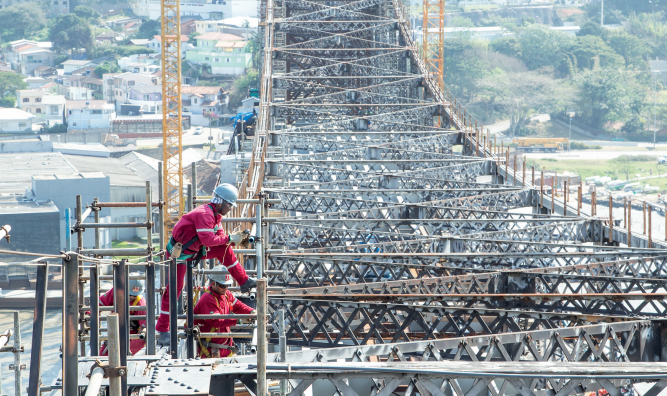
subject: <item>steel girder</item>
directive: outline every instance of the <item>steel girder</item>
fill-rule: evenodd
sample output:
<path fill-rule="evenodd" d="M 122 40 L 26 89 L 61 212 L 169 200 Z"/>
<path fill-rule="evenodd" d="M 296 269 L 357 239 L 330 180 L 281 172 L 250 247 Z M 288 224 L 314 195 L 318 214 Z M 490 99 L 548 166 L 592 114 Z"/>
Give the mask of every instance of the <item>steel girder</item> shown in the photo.
<path fill-rule="evenodd" d="M 275 0 L 272 9 L 276 19 L 267 21 L 266 61 L 272 63 L 263 77 L 262 107 L 253 161 L 265 164 L 264 172 L 249 176 L 249 185 L 263 184 L 269 196 L 281 200 L 268 224 L 268 247 L 285 249 L 281 254 L 267 254 L 266 269 L 282 271 L 268 276 L 271 286 L 282 286 L 284 295 L 273 294 L 268 298 L 273 321 L 279 308 L 285 310 L 288 345 L 325 348 L 286 353 L 287 363 L 334 361 L 371 363 L 473 361 L 506 362 L 553 362 L 552 370 L 567 370 L 569 362 L 595 362 L 579 371 L 592 373 L 602 369 L 600 362 L 622 362 L 641 372 L 633 362 L 662 360 L 662 322 L 632 321 L 634 314 L 663 318 L 667 308 L 663 301 L 667 276 L 666 251 L 608 246 L 601 219 L 556 217 L 546 208 L 534 208 L 538 191 L 531 187 L 502 185 L 504 161 L 493 156 L 489 147 L 477 147 L 482 137 L 454 99 L 435 89 L 411 38 L 400 2 L 389 0 Z M 374 371 L 364 375 L 349 369 L 336 374 L 326 370 L 292 371 L 293 394 L 302 394 L 316 379 L 328 377 L 338 395 L 352 395 L 355 375 L 371 380 L 371 394 L 450 394 L 475 396 L 486 389 L 493 396 L 517 393 L 563 396 L 602 386 L 615 396 L 633 381 L 626 377 L 599 381 L 575 378 L 509 379 L 486 377 L 460 374 L 448 377 L 434 368 L 429 373 L 411 374 L 410 367 L 395 365 L 406 370 L 393 380 Z M 283 369 L 274 369 L 272 378 L 287 378 Z M 271 342 L 278 343 L 278 333 L 270 333 Z M 654 391 L 661 391 L 665 384 L 658 382 Z"/>

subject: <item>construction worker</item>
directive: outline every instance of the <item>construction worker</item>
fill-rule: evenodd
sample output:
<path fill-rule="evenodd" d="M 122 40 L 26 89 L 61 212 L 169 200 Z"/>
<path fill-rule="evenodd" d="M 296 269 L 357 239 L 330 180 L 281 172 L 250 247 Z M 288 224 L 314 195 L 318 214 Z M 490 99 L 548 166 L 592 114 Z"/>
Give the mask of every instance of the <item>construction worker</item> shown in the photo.
<path fill-rule="evenodd" d="M 194 308 L 194 314 L 220 314 L 227 315 L 232 313 L 237 314 L 253 314 L 257 312 L 240 301 L 228 290 L 228 286 L 232 285 L 232 277 L 228 274 L 214 274 L 206 276 L 210 281 L 208 291 L 201 296 Z M 230 356 L 237 352 L 232 338 L 209 338 L 204 339 L 200 338 L 198 343 L 199 353 L 201 358 L 217 358 Z M 195 320 L 194 325 L 199 327 L 200 332 L 205 333 L 230 332 L 230 327 L 237 324 L 237 319 L 208 319 L 204 320 Z M 217 271 L 222 271 L 224 266 L 217 266 L 212 270 Z"/>
<path fill-rule="evenodd" d="M 182 216 L 173 229 L 172 235 L 167 245 L 168 257 L 177 257 L 177 279 L 178 297 L 182 292 L 186 270 L 186 262 L 195 263 L 201 259 L 216 259 L 227 268 L 232 277 L 241 287 L 241 291 L 245 293 L 256 287 L 256 279 L 248 277 L 244 269 L 237 259 L 232 247 L 248 241 L 248 235 L 240 231 L 227 236 L 220 223 L 222 217 L 235 207 L 238 196 L 238 190 L 234 185 L 224 183 L 216 187 L 209 203 L 199 206 L 190 212 Z M 167 286 L 162 298 L 159 317 L 156 326 L 158 334 L 158 344 L 169 346 L 169 286 Z"/>
<path fill-rule="evenodd" d="M 146 301 L 144 297 L 146 286 L 144 279 L 131 279 L 129 282 L 130 315 L 143 315 L 147 312 L 132 309 L 133 306 L 139 306 L 146 307 Z M 144 331 L 146 324 L 146 320 L 130 320 L 130 334 L 139 334 Z M 114 289 L 112 288 L 99 298 L 99 302 L 100 306 L 114 306 Z M 130 339 L 130 349 L 132 356 L 139 351 L 145 346 L 145 341 L 140 339 Z M 103 342 L 100 349 L 99 356 L 108 356 L 107 342 Z M 139 276 L 139 273 L 131 273 L 130 276 Z"/>

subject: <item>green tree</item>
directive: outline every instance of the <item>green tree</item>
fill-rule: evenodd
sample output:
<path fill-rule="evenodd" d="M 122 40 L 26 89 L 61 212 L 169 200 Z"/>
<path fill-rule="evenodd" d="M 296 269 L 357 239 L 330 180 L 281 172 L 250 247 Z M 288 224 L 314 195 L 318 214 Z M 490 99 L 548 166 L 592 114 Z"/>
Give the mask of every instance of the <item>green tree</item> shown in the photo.
<path fill-rule="evenodd" d="M 629 73 L 622 70 L 601 68 L 594 70 L 585 70 L 577 75 L 574 80 L 580 91 L 579 106 L 584 119 L 591 125 L 597 127 L 602 127 L 606 121 L 612 121 L 627 118 L 634 113 L 640 113 L 646 94 L 644 89 L 637 84 Z"/>
<path fill-rule="evenodd" d="M 635 36 L 633 36 L 623 31 L 618 31 L 608 37 L 608 44 L 615 52 L 624 58 L 626 67 L 631 65 L 638 66 L 645 64 L 645 56 L 651 53 L 651 49 L 646 45 L 645 41 Z"/>
<path fill-rule="evenodd" d="M 101 65 L 97 66 L 95 69 L 95 74 L 96 74 L 101 78 L 104 74 L 115 73 L 120 72 L 121 71 L 119 67 L 115 61 L 110 62 L 106 61 Z"/>
<path fill-rule="evenodd" d="M 150 39 L 154 36 L 160 34 L 160 22 L 156 20 L 148 20 L 141 25 L 136 35 L 136 38 L 141 39 Z"/>
<path fill-rule="evenodd" d="M 582 25 L 576 35 L 581 37 L 582 36 L 588 36 L 586 35 L 597 36 L 603 38 L 607 36 L 608 31 L 604 29 L 597 23 L 589 20 Z"/>
<path fill-rule="evenodd" d="M 578 36 L 576 40 L 572 45 L 571 52 L 576 56 L 579 69 L 591 69 L 597 66 L 612 68 L 619 67 L 623 62 L 622 58 L 607 45 L 600 37 L 591 35 Z"/>
<path fill-rule="evenodd" d="M 87 21 L 73 14 L 66 14 L 57 16 L 54 24 L 49 28 L 49 38 L 57 50 L 65 51 L 73 49 L 85 48 L 87 51 L 93 47 L 92 33 L 91 29 Z"/>
<path fill-rule="evenodd" d="M 476 52 L 472 42 L 468 40 L 460 38 L 444 40 L 444 51 L 446 55 L 444 64 L 445 81 L 455 96 L 464 97 L 468 100 L 472 100 L 478 90 L 476 82 L 481 78 L 485 76 L 487 72 L 487 67 Z"/>
<path fill-rule="evenodd" d="M 514 137 L 517 132 L 521 130 L 529 120 L 530 115 L 549 110 L 553 112 L 566 106 L 568 98 L 572 97 L 572 88 L 559 84 L 555 79 L 543 74 L 531 71 L 517 72 L 508 72 L 500 71 L 488 76 L 480 81 L 480 87 L 490 96 L 497 106 L 502 107 L 509 116 L 510 120 L 510 136 Z"/>
<path fill-rule="evenodd" d="M 19 3 L 0 9 L 0 30 L 4 36 L 8 34 L 15 38 L 24 38 L 29 35 L 42 29 L 46 26 L 47 21 L 44 13 L 37 3 Z"/>
<path fill-rule="evenodd" d="M 15 107 L 16 103 L 16 101 L 15 97 L 10 96 L 7 96 L 0 98 L 0 107 L 7 108 L 11 108 Z"/>
<path fill-rule="evenodd" d="M 472 19 L 464 17 L 456 16 L 451 19 L 451 20 L 449 24 L 449 27 L 466 27 L 470 28 L 475 27 L 475 25 L 472 20 Z"/>
<path fill-rule="evenodd" d="M 23 81 L 24 77 L 18 73 L 10 72 L 0 72 L 0 97 L 10 96 L 15 97 L 15 90 L 22 90 L 27 88 L 27 84 Z"/>
<path fill-rule="evenodd" d="M 508 36 L 492 41 L 489 46 L 491 50 L 502 54 L 508 56 L 519 58 L 521 58 L 521 45 L 519 41 L 516 37 L 512 36 Z"/>
<path fill-rule="evenodd" d="M 532 70 L 547 66 L 551 66 L 555 67 L 558 63 L 561 53 L 565 49 L 570 47 L 573 41 L 572 37 L 562 32 L 550 29 L 544 25 L 534 24 L 520 30 L 518 37 L 519 42 L 521 46 L 521 58 L 528 67 Z"/>
<path fill-rule="evenodd" d="M 73 11 L 77 16 L 90 22 L 91 23 L 98 23 L 101 16 L 99 12 L 89 7 L 79 5 L 75 7 Z"/>
<path fill-rule="evenodd" d="M 259 75 L 257 69 L 249 69 L 245 75 L 240 77 L 235 80 L 232 86 L 231 90 L 229 94 L 229 107 L 233 109 L 241 105 L 241 101 L 247 97 L 248 87 L 252 87 L 256 86 L 259 80 L 258 77 Z"/>

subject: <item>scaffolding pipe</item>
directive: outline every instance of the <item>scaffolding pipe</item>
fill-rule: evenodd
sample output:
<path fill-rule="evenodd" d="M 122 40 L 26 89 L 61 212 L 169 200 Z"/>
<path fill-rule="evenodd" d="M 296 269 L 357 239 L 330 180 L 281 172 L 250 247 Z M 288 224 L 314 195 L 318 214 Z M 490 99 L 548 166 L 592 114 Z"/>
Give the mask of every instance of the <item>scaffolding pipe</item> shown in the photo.
<path fill-rule="evenodd" d="M 97 396 L 99 393 L 103 378 L 105 373 L 103 367 L 96 366 L 92 371 L 90 375 L 89 383 L 86 390 L 85 396 Z"/>
<path fill-rule="evenodd" d="M 108 344 L 109 352 L 109 368 L 112 369 L 122 366 L 120 358 L 121 354 L 118 318 L 118 314 L 112 313 L 107 316 L 107 323 L 109 338 Z M 121 396 L 125 394 L 122 391 L 121 377 L 111 377 L 109 380 L 109 396 Z"/>
<path fill-rule="evenodd" d="M 28 396 L 39 396 L 39 389 L 41 385 L 41 361 L 42 361 L 44 326 L 46 309 L 48 284 L 48 262 L 40 262 L 41 265 L 37 267 L 36 282 L 35 303 L 32 336 L 28 390 Z"/>
<path fill-rule="evenodd" d="M 266 288 L 267 284 L 266 279 L 258 278 L 257 283 L 257 312 L 258 316 L 257 329 L 257 395 L 266 395 L 268 391 L 266 372 L 267 344 L 266 331 L 266 317 L 267 309 Z"/>
<path fill-rule="evenodd" d="M 169 311 L 170 333 L 170 351 L 172 359 L 178 359 L 178 350 L 177 345 L 178 341 L 177 316 L 177 265 L 176 258 L 172 258 L 170 261 L 169 272 Z"/>
<path fill-rule="evenodd" d="M 77 338 L 78 328 L 77 324 L 78 318 L 78 255 L 70 255 L 62 261 L 64 275 L 63 280 L 63 317 L 62 322 L 63 334 L 62 357 L 62 374 L 63 386 L 62 384 L 63 395 L 74 395 L 78 394 L 78 369 Z"/>
<path fill-rule="evenodd" d="M 14 311 L 14 316 L 13 314 L 14 322 L 13 351 L 14 355 L 14 380 L 15 396 L 21 396 L 22 380 L 22 372 L 23 368 L 21 362 L 21 354 L 23 350 L 21 343 L 21 339 L 20 320 L 19 311 Z"/>
<path fill-rule="evenodd" d="M 127 366 L 127 357 L 129 353 L 129 294 L 127 293 L 128 285 L 128 273 L 127 260 L 123 259 L 114 268 L 114 312 L 118 314 L 118 325 L 117 330 L 113 329 L 113 331 L 117 331 L 118 337 L 118 348 L 120 355 L 120 366 Z M 121 377 L 121 390 L 124 396 L 127 392 L 127 377 Z M 109 328 L 109 321 L 106 326 Z"/>

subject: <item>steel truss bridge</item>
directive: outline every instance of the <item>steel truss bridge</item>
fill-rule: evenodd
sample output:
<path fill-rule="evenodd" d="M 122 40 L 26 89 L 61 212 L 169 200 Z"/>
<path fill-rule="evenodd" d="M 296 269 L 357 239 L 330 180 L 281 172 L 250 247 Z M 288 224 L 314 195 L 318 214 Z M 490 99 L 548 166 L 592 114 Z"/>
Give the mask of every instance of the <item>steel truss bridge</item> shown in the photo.
<path fill-rule="evenodd" d="M 281 393 L 292 395 L 396 395 L 566 395 L 603 389 L 615 396 L 631 394 L 658 395 L 667 385 L 667 350 L 667 328 L 663 323 L 667 310 L 667 247 L 639 236 L 629 236 L 607 219 L 581 213 L 548 190 L 532 184 L 531 175 L 512 166 L 510 158 L 492 146 L 483 129 L 430 74 L 410 33 L 409 19 L 401 0 L 267 0 L 261 3 L 262 76 L 260 112 L 250 165 L 242 188 L 246 198 L 260 196 L 281 202 L 265 208 L 266 241 L 270 253 L 266 257 L 269 285 L 278 289 L 269 295 L 270 343 L 286 345 L 287 352 L 268 354 L 267 377 L 282 381 Z M 222 360 L 213 375 L 238 379 L 255 392 L 253 357 L 240 356 Z M 256 208 L 247 206 L 238 213 L 254 216 Z"/>

